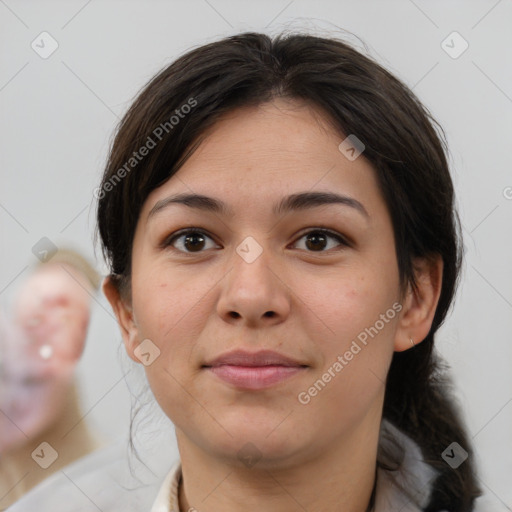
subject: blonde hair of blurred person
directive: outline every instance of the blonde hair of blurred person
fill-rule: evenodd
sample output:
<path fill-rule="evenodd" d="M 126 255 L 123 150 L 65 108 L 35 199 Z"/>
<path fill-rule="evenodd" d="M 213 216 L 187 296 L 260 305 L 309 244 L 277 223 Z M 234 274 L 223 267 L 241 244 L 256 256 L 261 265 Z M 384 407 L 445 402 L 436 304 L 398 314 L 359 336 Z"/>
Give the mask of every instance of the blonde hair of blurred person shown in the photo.
<path fill-rule="evenodd" d="M 0 455 L 0 511 L 8 507 L 41 481 L 73 461 L 106 444 L 101 435 L 93 431 L 83 418 L 74 374 L 76 366 L 84 350 L 91 312 L 91 301 L 99 286 L 100 276 L 82 256 L 71 250 L 61 249 L 46 263 L 39 264 L 22 285 L 13 300 L 11 315 L 2 320 L 3 326 L 0 333 Z M 55 453 L 40 443 L 47 443 L 57 452 L 58 458 L 47 468 L 45 457 L 55 457 Z M 45 462 L 38 465 L 37 460 Z"/>

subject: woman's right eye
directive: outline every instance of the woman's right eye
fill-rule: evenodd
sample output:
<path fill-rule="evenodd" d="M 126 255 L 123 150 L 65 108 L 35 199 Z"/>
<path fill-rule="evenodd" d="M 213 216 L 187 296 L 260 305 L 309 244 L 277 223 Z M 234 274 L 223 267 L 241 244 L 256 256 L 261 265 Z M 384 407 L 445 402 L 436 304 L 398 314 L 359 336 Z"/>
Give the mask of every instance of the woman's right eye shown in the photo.
<path fill-rule="evenodd" d="M 165 239 L 162 245 L 164 247 L 169 247 L 169 246 L 178 251 L 190 254 L 194 253 L 203 252 L 203 250 L 207 244 L 206 241 L 210 240 L 216 245 L 212 238 L 203 231 L 196 229 L 189 229 L 191 228 L 177 232 L 166 239 Z M 213 247 L 206 247 L 206 249 L 211 248 L 215 248 Z"/>

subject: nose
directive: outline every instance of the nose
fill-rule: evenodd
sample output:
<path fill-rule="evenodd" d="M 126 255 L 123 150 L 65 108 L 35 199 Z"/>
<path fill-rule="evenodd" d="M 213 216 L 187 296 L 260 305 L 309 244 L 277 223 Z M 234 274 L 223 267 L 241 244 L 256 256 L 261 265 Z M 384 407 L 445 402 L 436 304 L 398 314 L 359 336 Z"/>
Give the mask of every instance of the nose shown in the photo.
<path fill-rule="evenodd" d="M 233 267 L 223 281 L 223 287 L 217 305 L 218 314 L 226 322 L 243 324 L 248 327 L 268 326 L 283 322 L 288 316 L 291 308 L 290 301 L 291 293 L 283 278 L 283 273 L 275 261 L 271 261 L 268 250 L 264 250 L 254 261 L 249 262 L 235 253 L 233 260 Z"/>

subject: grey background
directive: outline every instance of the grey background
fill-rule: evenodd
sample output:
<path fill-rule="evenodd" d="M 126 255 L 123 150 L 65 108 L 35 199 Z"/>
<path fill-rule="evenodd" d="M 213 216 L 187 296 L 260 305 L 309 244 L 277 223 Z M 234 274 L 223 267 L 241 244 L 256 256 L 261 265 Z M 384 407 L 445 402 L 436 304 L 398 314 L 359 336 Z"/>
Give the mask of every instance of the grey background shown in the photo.
<path fill-rule="evenodd" d="M 510 369 L 512 358 L 512 183 L 510 144 L 512 129 L 512 1 L 411 1 L 250 1 L 218 0 L 158 1 L 30 1 L 0 0 L 0 232 L 0 302 L 5 305 L 35 259 L 31 249 L 44 236 L 57 245 L 72 244 L 93 259 L 94 189 L 98 185 L 113 130 L 141 86 L 161 68 L 192 47 L 244 30 L 264 31 L 274 35 L 282 29 L 307 29 L 323 35 L 340 35 L 340 28 L 352 32 L 368 45 L 369 53 L 410 86 L 443 126 L 447 134 L 467 252 L 462 285 L 452 314 L 438 337 L 438 348 L 452 366 L 458 394 L 481 465 L 481 483 L 494 510 L 512 510 L 512 376 Z M 105 298 L 97 297 L 87 346 L 78 370 L 87 420 L 112 440 L 128 435 L 130 400 L 128 386 L 143 386 L 143 374 L 138 367 L 132 370 L 125 381 L 122 374 L 132 367 L 123 350 L 117 352 L 122 338 Z M 467 50 L 455 60 L 446 53 L 440 43 L 455 30 L 470 44 Z M 30 45 L 45 30 L 58 42 L 58 48 L 47 60 L 40 57 Z M 155 440 L 155 423 L 150 422 L 139 431 L 149 433 L 140 443 L 146 447 Z M 173 438 L 170 423 L 160 416 L 162 435 Z M 362 48 L 356 38 L 346 34 L 347 39 Z M 145 414 L 159 416 L 158 406 Z M 105 272 L 98 249 L 98 266 Z"/>

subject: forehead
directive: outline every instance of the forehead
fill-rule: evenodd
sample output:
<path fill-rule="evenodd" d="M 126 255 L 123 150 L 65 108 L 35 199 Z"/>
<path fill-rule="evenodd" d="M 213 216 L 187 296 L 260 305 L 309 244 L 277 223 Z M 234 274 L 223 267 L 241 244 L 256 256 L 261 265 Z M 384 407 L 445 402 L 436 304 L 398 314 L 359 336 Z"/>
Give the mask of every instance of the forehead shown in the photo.
<path fill-rule="evenodd" d="M 28 303 L 38 302 L 41 298 L 51 298 L 61 296 L 80 298 L 87 296 L 87 286 L 84 278 L 78 271 L 67 265 L 56 263 L 49 263 L 35 270 L 33 274 L 29 276 L 21 288 L 15 299 L 15 306 L 22 306 Z"/>
<path fill-rule="evenodd" d="M 171 192 L 190 192 L 221 196 L 244 205 L 249 200 L 264 199 L 269 209 L 284 195 L 311 190 L 336 190 L 362 199 L 378 195 L 375 172 L 371 164 L 362 156 L 352 161 L 348 160 L 337 148 L 346 136 L 334 127 L 328 116 L 319 109 L 309 104 L 280 99 L 255 107 L 243 107 L 226 114 L 205 132 L 203 141 L 175 175 L 148 196 L 141 215 L 146 218 L 155 204 Z"/>
<path fill-rule="evenodd" d="M 320 166 L 331 161 L 333 154 L 338 156 L 337 147 L 342 136 L 334 130 L 325 114 L 311 105 L 280 99 L 254 107 L 243 107 L 226 114 L 205 132 L 205 139 L 183 167 L 187 170 L 198 167 L 192 164 L 208 159 L 217 171 L 230 170 L 236 165 L 246 169 L 250 168 L 257 177 L 271 171 L 277 178 L 281 171 L 316 169 Z"/>

